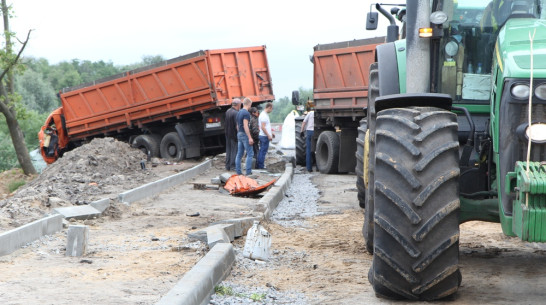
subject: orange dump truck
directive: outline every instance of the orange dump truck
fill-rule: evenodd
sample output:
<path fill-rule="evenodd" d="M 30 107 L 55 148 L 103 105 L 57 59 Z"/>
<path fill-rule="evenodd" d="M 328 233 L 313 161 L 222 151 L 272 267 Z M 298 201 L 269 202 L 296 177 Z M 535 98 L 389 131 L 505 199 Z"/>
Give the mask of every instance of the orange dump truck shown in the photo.
<path fill-rule="evenodd" d="M 65 152 L 78 146 L 96 137 L 112 137 L 127 142 L 151 156 L 158 156 L 176 161 L 186 158 L 198 157 L 206 151 L 212 151 L 225 149 L 224 118 L 225 112 L 231 105 L 232 99 L 245 97 L 249 98 L 256 104 L 274 100 L 270 72 L 267 59 L 265 46 L 200 51 L 88 84 L 61 90 L 60 97 L 62 106 L 51 113 L 39 133 L 41 154 L 47 163 L 52 163 Z"/>
<path fill-rule="evenodd" d="M 356 141 L 360 122 L 365 116 L 365 108 L 367 107 L 369 67 L 375 60 L 375 47 L 379 44 L 384 43 L 385 37 L 374 38 L 349 41 L 315 46 L 312 61 L 314 65 L 313 83 L 314 129 L 314 133 L 312 141 L 312 149 L 315 153 L 316 164 L 321 173 L 327 174 L 353 172 L 357 163 L 355 153 L 357 149 Z M 303 117 L 296 118 L 296 160 L 300 165 L 305 165 L 305 142 L 298 133 Z M 293 96 L 293 104 L 300 103 L 299 96 Z M 356 167 L 357 174 L 362 171 L 361 167 Z"/>

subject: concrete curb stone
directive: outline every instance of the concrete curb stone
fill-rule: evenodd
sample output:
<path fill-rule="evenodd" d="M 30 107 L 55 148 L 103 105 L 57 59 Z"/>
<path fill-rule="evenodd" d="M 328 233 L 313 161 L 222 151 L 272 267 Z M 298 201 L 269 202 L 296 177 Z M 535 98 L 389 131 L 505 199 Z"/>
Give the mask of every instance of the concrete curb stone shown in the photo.
<path fill-rule="evenodd" d="M 220 226 L 211 226 L 213 227 L 209 227 L 206 229 L 207 237 L 207 243 L 209 247 L 209 249 L 212 249 L 216 244 L 221 243 L 229 243 L 231 242 L 229 237 L 222 227 Z"/>
<path fill-rule="evenodd" d="M 65 219 L 72 219 L 70 218 L 82 220 L 90 219 L 101 216 L 102 212 L 89 205 L 84 205 L 80 206 L 77 206 L 57 208 L 53 209 L 53 213 L 61 214 Z"/>
<path fill-rule="evenodd" d="M 212 160 L 209 159 L 194 167 L 177 174 L 149 183 L 125 192 L 118 194 L 118 201 L 127 204 L 149 197 L 153 196 L 168 188 L 175 186 L 204 172 L 212 167 Z"/>
<path fill-rule="evenodd" d="M 111 201 L 109 198 L 104 198 L 90 203 L 89 205 L 93 207 L 98 210 L 101 214 L 107 209 L 110 207 Z"/>
<path fill-rule="evenodd" d="M 229 273 L 235 261 L 235 253 L 231 243 L 218 243 L 189 271 L 185 274 L 179 282 L 156 304 L 161 305 L 189 305 L 208 304 L 215 286 L 219 284 Z"/>
<path fill-rule="evenodd" d="M 61 230 L 63 226 L 62 224 L 63 216 L 59 214 L 51 215 L 14 229 L 0 234 L 0 256 L 9 254 L 17 250 L 22 246 L 28 243 L 36 240 L 45 235 L 49 235 L 57 232 Z"/>

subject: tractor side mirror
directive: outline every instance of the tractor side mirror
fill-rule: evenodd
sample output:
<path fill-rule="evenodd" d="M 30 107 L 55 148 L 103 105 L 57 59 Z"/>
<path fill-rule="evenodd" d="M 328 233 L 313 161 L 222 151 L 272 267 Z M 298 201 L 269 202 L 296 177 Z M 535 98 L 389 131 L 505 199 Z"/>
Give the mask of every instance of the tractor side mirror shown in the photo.
<path fill-rule="evenodd" d="M 371 11 L 367 13 L 366 28 L 366 30 L 376 30 L 378 25 L 378 12 L 371 12 Z"/>
<path fill-rule="evenodd" d="M 294 90 L 296 91 L 292 91 L 292 104 L 295 105 L 299 105 L 299 91 Z"/>

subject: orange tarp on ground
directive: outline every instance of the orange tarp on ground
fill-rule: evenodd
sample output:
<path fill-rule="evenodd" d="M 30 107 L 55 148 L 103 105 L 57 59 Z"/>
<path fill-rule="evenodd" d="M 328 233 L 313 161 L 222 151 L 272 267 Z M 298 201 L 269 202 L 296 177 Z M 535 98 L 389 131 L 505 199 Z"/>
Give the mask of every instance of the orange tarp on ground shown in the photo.
<path fill-rule="evenodd" d="M 259 185 L 257 181 L 253 179 L 247 177 L 243 175 L 232 175 L 226 182 L 224 188 L 229 191 L 231 195 L 240 196 L 246 196 L 259 194 L 265 190 L 274 183 L 278 179 L 273 179 L 273 180 L 263 185 Z"/>

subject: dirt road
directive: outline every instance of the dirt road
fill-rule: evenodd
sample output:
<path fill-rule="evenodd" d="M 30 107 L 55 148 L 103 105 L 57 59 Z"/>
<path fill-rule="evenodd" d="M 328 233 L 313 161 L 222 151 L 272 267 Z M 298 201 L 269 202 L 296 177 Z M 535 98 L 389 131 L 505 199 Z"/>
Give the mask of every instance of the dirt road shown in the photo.
<path fill-rule="evenodd" d="M 256 215 L 258 198 L 235 198 L 217 191 L 194 190 L 192 182 L 206 182 L 223 172 L 223 161 L 220 156 L 212 169 L 195 179 L 152 198 L 128 206 L 117 203 L 110 209 L 106 217 L 80 222 L 90 226 L 89 253 L 81 258 L 65 257 L 66 231 L 47 237 L 9 255 L 0 257 L 0 304 L 155 304 L 207 251 L 205 244 L 187 238 L 187 234 L 203 228 L 217 220 L 230 218 Z M 391 302 L 376 298 L 367 280 L 371 257 L 365 250 L 361 233 L 363 214 L 356 201 L 355 175 L 339 175 L 303 174 L 297 167 L 292 188 L 293 194 L 286 198 L 287 203 L 307 204 L 299 209 L 283 208 L 289 212 L 264 225 L 273 236 L 272 259 L 267 263 L 244 260 L 240 254 L 245 239 L 237 239 L 234 244 L 238 253 L 237 263 L 230 276 L 222 285 L 239 285 L 246 289 L 263 288 L 270 297 L 262 300 L 279 304 L 283 294 L 296 293 L 289 304 L 390 304 Z M 461 225 L 460 264 L 464 281 L 460 289 L 450 304 L 543 304 L 546 299 L 546 248 L 543 244 L 526 243 L 503 235 L 498 224 L 471 222 Z M 113 189 L 125 187 L 152 178 L 149 174 L 137 181 L 135 170 L 124 173 L 124 180 L 118 172 L 100 177 L 82 165 L 95 166 L 92 162 L 72 162 L 83 168 L 94 180 L 90 181 L 74 168 L 66 176 L 78 176 L 68 183 L 66 200 L 75 201 L 67 195 L 89 193 L 97 197 L 102 189 L 115 194 Z M 8 228 L 21 221 L 18 215 L 27 215 L 26 202 L 31 202 L 42 212 L 46 208 L 43 198 L 32 194 L 14 203 L 9 198 L 17 198 L 17 194 L 4 196 L 8 208 L 3 224 Z M 192 165 L 191 161 L 180 165 L 167 165 L 163 170 L 182 170 Z M 63 182 L 60 176 L 47 176 L 50 184 Z M 259 174 L 262 182 L 275 177 L 267 174 Z M 56 184 L 52 191 L 59 196 L 64 194 Z M 28 186 L 35 190 L 47 188 L 35 183 Z M 111 183 L 111 176 L 122 182 L 117 187 Z M 317 197 L 311 196 L 311 188 L 316 188 Z M 269 163 L 267 167 L 273 170 L 279 165 Z M 153 174 L 161 176 L 168 172 Z M 248 297 L 245 302 L 253 304 Z M 198 213 L 197 217 L 187 216 Z M 223 304 L 221 299 L 215 304 Z"/>

